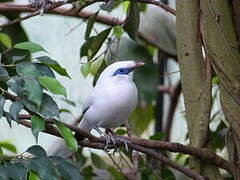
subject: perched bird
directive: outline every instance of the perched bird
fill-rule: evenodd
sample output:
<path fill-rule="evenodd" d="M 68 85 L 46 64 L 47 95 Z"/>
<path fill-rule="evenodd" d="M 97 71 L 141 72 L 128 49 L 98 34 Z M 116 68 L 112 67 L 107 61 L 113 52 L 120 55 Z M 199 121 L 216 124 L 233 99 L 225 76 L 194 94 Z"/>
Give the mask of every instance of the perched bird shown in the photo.
<path fill-rule="evenodd" d="M 144 62 L 126 61 L 120 61 L 110 65 L 101 73 L 97 82 L 93 90 L 89 96 L 86 101 L 83 109 L 84 115 L 82 120 L 79 125 L 80 129 L 89 132 L 94 129 L 101 135 L 106 138 L 106 147 L 111 140 L 115 143 L 114 138 L 102 132 L 98 127 L 107 128 L 113 128 L 118 127 L 122 125 L 127 121 L 129 116 L 136 106 L 138 98 L 138 92 L 135 84 L 133 81 L 133 73 L 136 67 L 144 65 Z M 85 138 L 79 134 L 75 134 L 76 139 L 80 141 Z"/>

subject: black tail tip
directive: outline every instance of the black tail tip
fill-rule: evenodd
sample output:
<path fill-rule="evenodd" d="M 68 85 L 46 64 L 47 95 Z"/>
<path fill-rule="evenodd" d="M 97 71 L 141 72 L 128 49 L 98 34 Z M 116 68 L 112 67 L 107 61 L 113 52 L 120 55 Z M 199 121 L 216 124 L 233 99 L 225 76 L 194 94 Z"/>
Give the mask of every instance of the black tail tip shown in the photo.
<path fill-rule="evenodd" d="M 75 133 L 74 136 L 75 137 L 77 141 L 81 141 L 86 137 L 78 133 Z"/>

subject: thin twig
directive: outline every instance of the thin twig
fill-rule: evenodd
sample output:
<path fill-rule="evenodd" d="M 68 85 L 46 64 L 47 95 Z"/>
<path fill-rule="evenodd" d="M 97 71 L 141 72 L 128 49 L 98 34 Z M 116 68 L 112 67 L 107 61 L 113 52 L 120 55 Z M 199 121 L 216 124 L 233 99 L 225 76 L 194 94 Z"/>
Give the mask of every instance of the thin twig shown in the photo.
<path fill-rule="evenodd" d="M 30 14 L 23 17 L 18 18 L 14 20 L 0 25 L 0 29 L 14 24 L 30 18 L 35 16 L 41 14 L 41 11 L 37 10 L 34 8 L 29 7 L 33 12 Z M 160 7 L 174 15 L 176 15 L 176 14 L 175 10 L 168 6 L 158 1 L 154 0 L 136 0 L 136 1 L 141 3 L 152 4 Z M 68 3 L 71 3 L 76 1 L 78 0 L 69 0 L 65 2 L 58 2 L 52 3 L 48 8 L 47 6 L 44 10 L 44 12 L 49 12 L 47 11 L 55 9 L 57 8 Z M 108 2 L 105 0 L 89 0 L 91 1 L 87 1 L 82 7 L 81 6 L 77 13 L 75 11 L 74 13 L 75 15 L 79 14 L 80 11 L 82 11 L 82 9 L 88 6 L 98 2 Z M 0 4 L 2 6 L 5 6 L 3 10 L 6 12 L 6 7 L 11 8 L 11 6 L 16 9 L 18 7 L 22 9 L 25 7 L 22 5 L 10 5 L 3 3 L 5 4 Z M 69 13 L 69 11 L 64 12 L 67 13 Z M 1 7 L 0 8 L 0 13 L 1 11 Z M 25 8 L 26 10 L 26 7 Z"/>

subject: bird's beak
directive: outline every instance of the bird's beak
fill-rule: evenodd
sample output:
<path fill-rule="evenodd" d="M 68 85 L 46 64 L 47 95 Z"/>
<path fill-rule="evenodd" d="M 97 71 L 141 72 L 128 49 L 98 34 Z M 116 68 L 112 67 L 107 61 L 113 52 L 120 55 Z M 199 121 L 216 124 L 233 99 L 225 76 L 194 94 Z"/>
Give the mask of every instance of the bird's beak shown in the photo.
<path fill-rule="evenodd" d="M 145 63 L 141 61 L 137 62 L 136 62 L 134 67 L 140 67 L 144 65 L 145 65 Z"/>

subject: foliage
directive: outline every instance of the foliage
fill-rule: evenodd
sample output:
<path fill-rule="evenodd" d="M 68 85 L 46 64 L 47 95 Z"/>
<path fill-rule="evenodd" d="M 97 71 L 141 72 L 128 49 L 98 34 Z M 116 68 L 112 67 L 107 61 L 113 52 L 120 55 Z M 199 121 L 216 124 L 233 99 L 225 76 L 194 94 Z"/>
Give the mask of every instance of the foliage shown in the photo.
<path fill-rule="evenodd" d="M 70 101 L 65 88 L 57 78 L 64 77 L 71 78 L 66 69 L 59 64 L 58 60 L 52 59 L 50 52 L 39 44 L 29 41 L 28 36 L 19 23 L 0 31 L 0 53 L 1 58 L 0 71 L 0 118 L 5 118 L 10 127 L 15 123 L 19 123 L 27 119 L 31 124 L 32 134 L 38 144 L 39 134 L 47 129 L 46 123 L 51 123 L 58 129 L 67 147 L 73 153 L 66 159 L 59 156 L 48 156 L 46 151 L 39 145 L 32 146 L 20 155 L 16 155 L 17 148 L 8 141 L 0 142 L 0 179 L 32 180 L 79 179 L 92 179 L 97 176 L 101 176 L 101 171 L 107 174 L 113 179 L 120 180 L 125 179 L 129 175 L 127 170 L 134 171 L 135 167 L 139 178 L 153 180 L 158 179 L 175 180 L 175 175 L 169 167 L 160 167 L 161 171 L 156 171 L 145 155 L 138 153 L 137 164 L 133 159 L 133 150 L 127 151 L 123 148 L 119 148 L 118 152 L 112 151 L 106 157 L 91 151 L 88 157 L 83 152 L 84 147 L 79 147 L 70 129 L 61 122 L 59 116 L 61 112 L 71 113 L 68 109 L 59 109 L 55 97 L 61 99 L 74 107 L 77 103 Z M 100 74 L 106 66 L 116 61 L 127 60 L 145 61 L 146 65 L 135 72 L 134 80 L 140 92 L 138 105 L 130 117 L 130 121 L 134 135 L 141 136 L 144 132 L 155 119 L 159 79 L 158 64 L 155 57 L 158 50 L 165 55 L 167 59 L 177 57 L 175 24 L 174 20 L 169 18 L 166 14 L 159 11 L 159 7 L 153 8 L 135 1 L 110 0 L 100 5 L 97 11 L 86 21 L 87 27 L 83 33 L 85 42 L 79 47 L 79 55 L 82 65 L 80 71 L 84 77 L 93 76 L 93 87 Z M 211 123 L 215 128 L 209 128 L 210 142 L 207 147 L 216 152 L 224 150 L 226 146 L 223 138 L 228 131 L 228 125 L 223 117 L 219 115 L 223 112 L 219 108 L 211 119 Z M 110 12 L 115 8 L 122 6 L 126 12 L 126 20 L 121 24 L 105 27 L 99 33 L 96 29 L 97 16 L 104 11 Z M 185 167 L 189 166 L 189 155 L 178 153 L 174 158 L 163 152 L 167 156 Z M 164 132 L 156 132 L 149 137 L 150 140 L 164 140 L 165 136 Z M 219 90 L 218 86 L 222 81 L 215 73 L 210 82 Z M 88 4 L 85 0 L 75 2 L 74 8 L 80 8 Z M 2 14 L 8 20 L 12 20 L 20 16 L 18 14 Z M 121 127 L 114 132 L 118 135 L 127 135 L 127 130 Z M 31 54 L 40 52 L 44 55 L 32 58 Z M 219 100 L 218 96 L 213 98 L 213 103 Z M 186 140 L 190 140 L 187 135 Z M 13 155 L 8 155 L 10 151 Z"/>
<path fill-rule="evenodd" d="M 31 180 L 44 179 L 52 180 L 60 178 L 72 180 L 78 180 L 83 179 L 79 172 L 79 167 L 75 164 L 66 160 L 59 156 L 47 156 L 46 152 L 43 148 L 38 145 L 35 145 L 28 148 L 25 152 L 20 155 L 15 157 L 13 156 L 6 156 L 2 155 L 0 162 L 0 177 L 3 179 L 26 180 L 25 179 Z M 9 149 L 16 150 L 13 148 L 6 148 Z"/>

